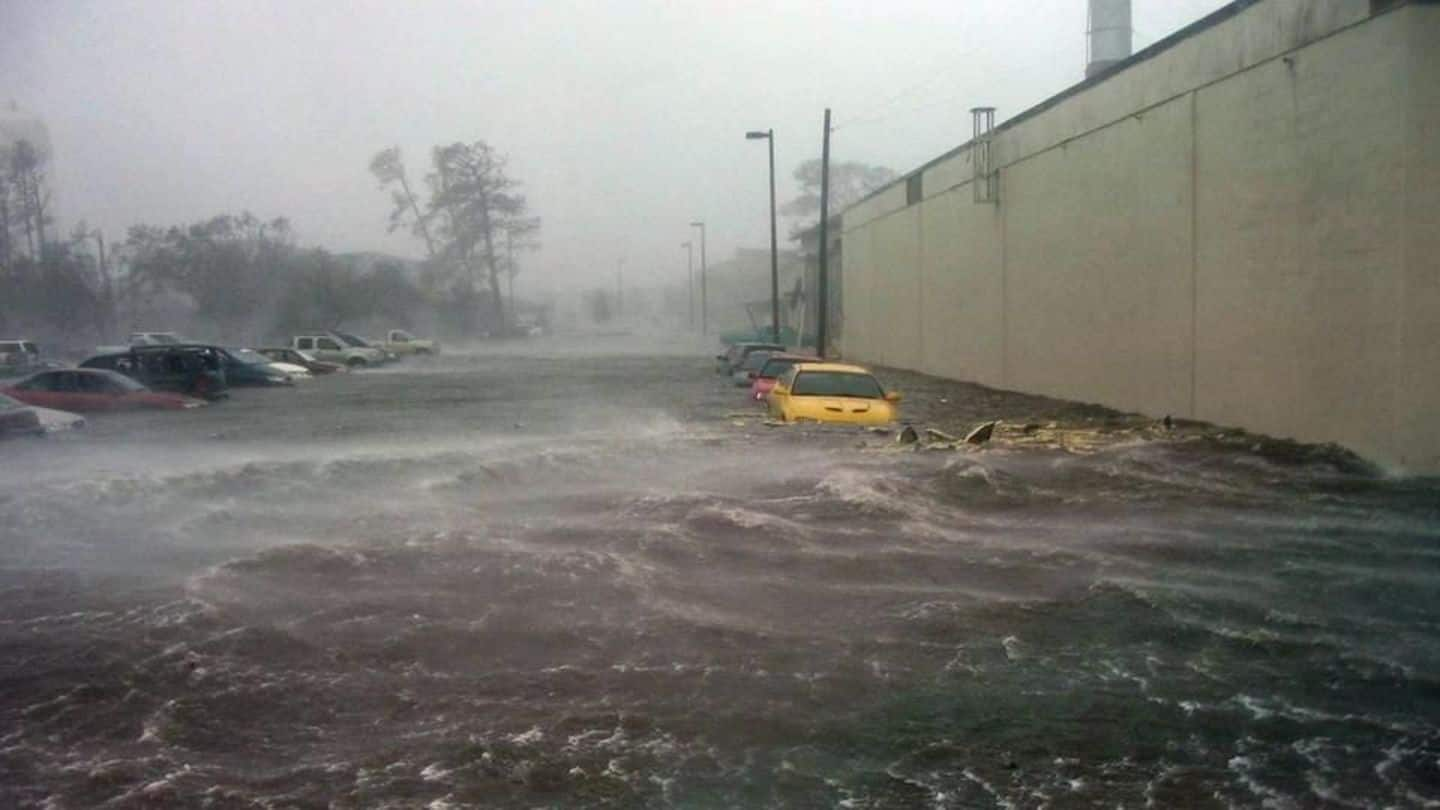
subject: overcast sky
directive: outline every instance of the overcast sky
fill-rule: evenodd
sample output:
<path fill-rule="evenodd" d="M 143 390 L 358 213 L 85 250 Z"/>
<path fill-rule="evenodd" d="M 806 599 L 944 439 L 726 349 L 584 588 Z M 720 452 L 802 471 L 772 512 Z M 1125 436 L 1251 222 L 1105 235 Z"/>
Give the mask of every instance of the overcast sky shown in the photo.
<path fill-rule="evenodd" d="M 1085 0 L 872 0 L 868 2 L 521 2 L 446 0 L 385 1 L 0 0 L 0 104 L 13 100 L 48 124 L 55 150 L 53 179 L 63 220 L 88 219 L 118 240 L 132 223 L 174 224 L 239 210 L 292 219 L 302 242 L 338 251 L 375 250 L 418 257 L 421 246 L 406 234 L 386 234 L 388 201 L 366 169 L 377 149 L 397 143 L 417 181 L 433 144 L 484 139 L 507 155 L 543 223 L 543 249 L 522 265 L 521 289 L 547 278 L 588 277 L 605 284 L 622 258 L 628 280 L 683 276 L 689 220 L 707 220 L 712 263 L 741 247 L 769 245 L 764 143 L 743 140 L 746 129 L 775 128 L 780 202 L 796 193 L 789 175 L 796 163 L 819 155 L 823 108 L 834 109 L 833 158 L 883 164 L 902 173 L 969 138 L 971 105 L 995 105 L 1002 121 L 1081 79 L 1084 65 Z M 1220 0 L 1133 0 L 1137 50 L 1225 4 Z"/>

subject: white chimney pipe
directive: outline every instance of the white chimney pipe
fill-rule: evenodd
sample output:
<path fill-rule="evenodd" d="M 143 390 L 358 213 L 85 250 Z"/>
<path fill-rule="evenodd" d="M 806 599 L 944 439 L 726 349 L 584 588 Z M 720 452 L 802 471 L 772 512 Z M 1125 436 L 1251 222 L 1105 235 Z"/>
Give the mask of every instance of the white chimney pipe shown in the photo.
<path fill-rule="evenodd" d="M 1087 60 L 1086 73 L 1087 78 L 1102 72 L 1132 54 L 1131 0 L 1088 0 Z"/>

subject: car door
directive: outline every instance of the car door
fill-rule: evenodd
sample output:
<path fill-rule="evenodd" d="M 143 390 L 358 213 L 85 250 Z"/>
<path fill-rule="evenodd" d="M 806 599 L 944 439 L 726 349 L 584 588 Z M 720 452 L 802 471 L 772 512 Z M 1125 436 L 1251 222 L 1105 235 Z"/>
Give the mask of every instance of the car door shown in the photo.
<path fill-rule="evenodd" d="M 80 373 L 66 370 L 52 372 L 44 376 L 48 378 L 45 386 L 46 403 L 35 403 L 47 407 L 63 410 L 79 411 L 94 410 L 92 398 L 80 390 L 79 379 Z"/>
<path fill-rule="evenodd" d="M 767 410 L 770 416 L 783 419 L 795 376 L 795 370 L 793 367 L 779 378 L 766 396 Z"/>
<path fill-rule="evenodd" d="M 49 372 L 31 376 L 14 386 L 12 396 L 28 405 L 39 407 L 58 408 L 54 393 L 51 389 L 52 379 L 57 372 Z"/>
<path fill-rule="evenodd" d="M 104 373 L 90 373 L 74 372 L 75 380 L 75 391 L 73 396 L 83 401 L 85 410 L 116 410 L 124 408 L 129 404 L 122 395 L 122 390 Z"/>
<path fill-rule="evenodd" d="M 320 337 L 316 339 L 316 354 L 320 359 L 343 363 L 345 361 L 343 348 L 337 340 L 329 337 Z"/>

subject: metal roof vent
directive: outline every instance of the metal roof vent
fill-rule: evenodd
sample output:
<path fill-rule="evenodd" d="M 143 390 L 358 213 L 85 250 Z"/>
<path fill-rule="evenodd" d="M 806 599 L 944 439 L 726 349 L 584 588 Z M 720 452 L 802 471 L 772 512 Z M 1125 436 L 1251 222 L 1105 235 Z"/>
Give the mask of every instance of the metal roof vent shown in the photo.
<path fill-rule="evenodd" d="M 1132 54 L 1131 0 L 1088 0 L 1086 79 L 1108 69 Z"/>
<path fill-rule="evenodd" d="M 992 152 L 995 107 L 976 107 L 971 109 L 973 124 L 973 137 L 971 143 L 971 159 L 974 172 L 973 179 L 974 199 L 976 203 L 999 203 L 998 171 L 994 165 L 993 150 Z"/>

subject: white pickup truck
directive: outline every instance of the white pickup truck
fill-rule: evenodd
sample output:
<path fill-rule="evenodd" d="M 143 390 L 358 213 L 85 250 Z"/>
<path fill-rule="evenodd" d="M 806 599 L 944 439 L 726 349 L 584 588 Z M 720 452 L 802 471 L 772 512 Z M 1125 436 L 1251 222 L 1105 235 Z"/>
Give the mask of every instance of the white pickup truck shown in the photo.
<path fill-rule="evenodd" d="M 420 339 L 401 329 L 393 329 L 388 331 L 385 342 L 380 347 L 398 357 L 436 355 L 440 353 L 440 346 L 437 341 Z"/>
<path fill-rule="evenodd" d="M 330 362 L 341 363 L 351 368 L 359 368 L 383 363 L 386 358 L 385 352 L 375 347 L 350 345 L 337 336 L 328 334 L 293 335 L 291 347 L 310 354 L 318 359 Z"/>
<path fill-rule="evenodd" d="M 20 339 L 14 340 L 0 340 L 0 376 L 10 376 L 24 374 L 41 369 L 45 365 L 42 361 L 39 347 L 32 341 Z"/>

